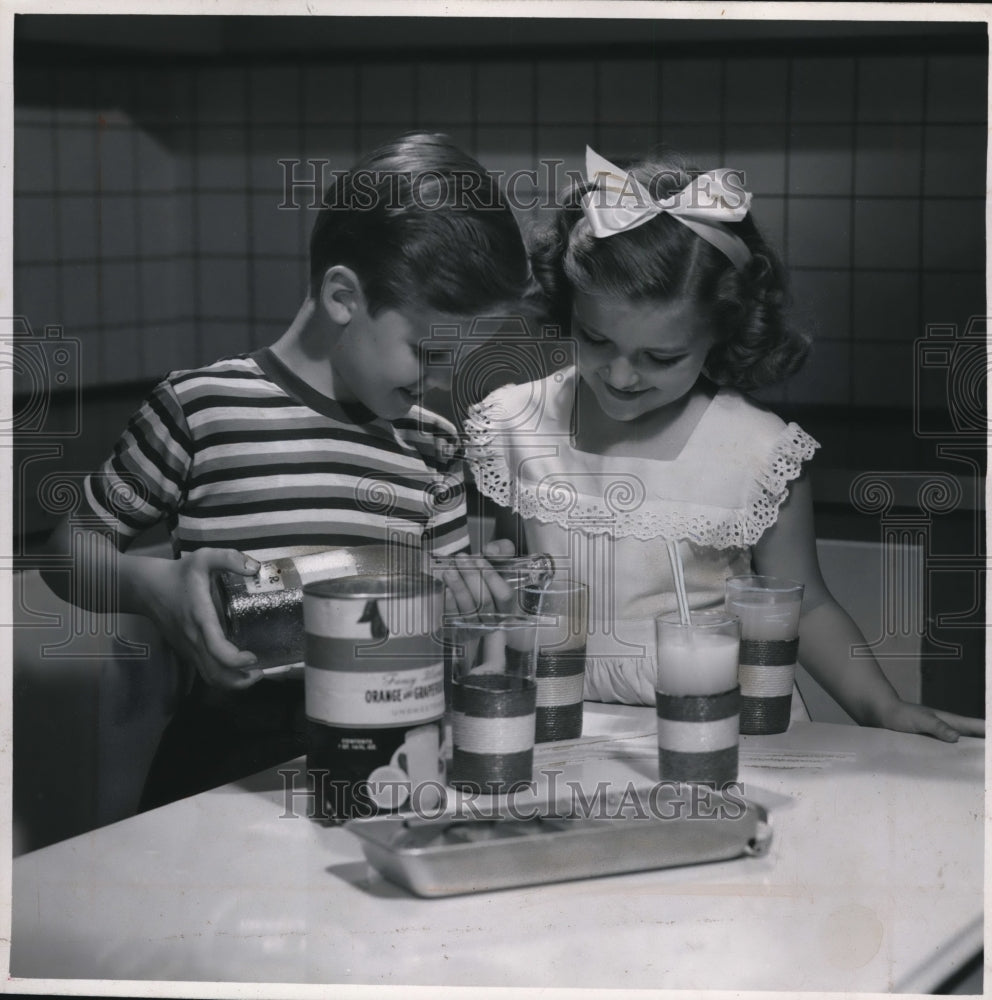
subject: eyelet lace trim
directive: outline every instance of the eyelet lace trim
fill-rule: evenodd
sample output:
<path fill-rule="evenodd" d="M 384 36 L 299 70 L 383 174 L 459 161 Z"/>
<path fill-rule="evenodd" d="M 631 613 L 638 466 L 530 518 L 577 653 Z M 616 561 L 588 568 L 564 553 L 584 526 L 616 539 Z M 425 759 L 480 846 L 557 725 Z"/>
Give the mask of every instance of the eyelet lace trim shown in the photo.
<path fill-rule="evenodd" d="M 633 537 L 644 541 L 656 538 L 687 540 L 696 544 L 720 549 L 752 546 L 777 519 L 780 507 L 788 495 L 788 483 L 799 476 L 803 463 L 812 457 L 819 444 L 795 423 L 787 424 L 773 447 L 769 463 L 754 478 L 743 510 L 666 500 L 665 509 L 654 509 L 626 483 L 619 483 L 599 498 L 581 494 L 562 477 L 548 486 L 537 488 L 518 482 L 510 472 L 503 449 L 496 443 L 495 425 L 501 412 L 499 401 L 488 399 L 474 406 L 465 421 L 466 457 L 473 469 L 478 489 L 500 505 L 516 512 L 521 516 L 597 534 L 609 533 L 616 537 Z"/>

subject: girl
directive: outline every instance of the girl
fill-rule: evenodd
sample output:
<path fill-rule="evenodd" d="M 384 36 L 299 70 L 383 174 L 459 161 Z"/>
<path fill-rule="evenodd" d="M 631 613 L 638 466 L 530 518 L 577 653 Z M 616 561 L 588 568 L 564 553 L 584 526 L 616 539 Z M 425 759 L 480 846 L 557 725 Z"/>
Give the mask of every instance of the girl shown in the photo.
<path fill-rule="evenodd" d="M 521 517 L 527 548 L 552 553 L 592 589 L 585 697 L 591 700 L 654 704 L 654 617 L 677 607 L 666 540 L 677 538 L 692 609 L 721 605 L 726 577 L 751 572 L 796 579 L 806 583 L 798 659 L 858 723 L 956 740 L 959 734 L 982 735 L 984 723 L 901 701 L 874 660 L 850 655 L 865 639 L 824 585 L 816 555 L 810 486 L 802 466 L 819 446 L 798 425 L 785 423 L 741 393 L 792 375 L 805 358 L 809 343 L 783 321 L 784 280 L 779 264 L 749 215 L 750 196 L 731 170 L 702 174 L 676 159 L 636 164 L 629 174 L 587 149 L 587 183 L 576 188 L 533 251 L 533 268 L 548 297 L 553 318 L 577 341 L 577 363 L 538 382 L 498 389 L 474 408 L 467 422 L 475 478 L 482 492 Z"/>

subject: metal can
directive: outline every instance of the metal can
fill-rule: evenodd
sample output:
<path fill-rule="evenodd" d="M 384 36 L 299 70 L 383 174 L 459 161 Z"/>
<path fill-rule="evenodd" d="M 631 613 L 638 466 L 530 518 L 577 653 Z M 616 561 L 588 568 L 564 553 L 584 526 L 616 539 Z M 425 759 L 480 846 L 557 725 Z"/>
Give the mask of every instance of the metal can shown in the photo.
<path fill-rule="evenodd" d="M 403 576 L 367 575 L 315 582 L 304 586 L 303 608 L 305 635 L 305 692 L 307 727 L 307 771 L 316 796 L 317 816 L 333 820 L 366 817 L 403 808 L 434 810 L 444 799 L 445 766 L 441 747 L 444 710 L 444 662 L 441 628 L 443 609 L 443 583 L 420 574 Z"/>
<path fill-rule="evenodd" d="M 258 572 L 251 577 L 227 571 L 215 573 L 211 581 L 214 603 L 227 638 L 240 649 L 248 650 L 256 655 L 259 667 L 268 675 L 303 669 L 304 639 L 303 612 L 303 587 L 311 582 L 361 574 L 388 574 L 409 572 L 414 556 L 419 563 L 420 553 L 400 546 L 369 545 L 330 549 L 302 555 L 282 557 L 262 563 Z"/>

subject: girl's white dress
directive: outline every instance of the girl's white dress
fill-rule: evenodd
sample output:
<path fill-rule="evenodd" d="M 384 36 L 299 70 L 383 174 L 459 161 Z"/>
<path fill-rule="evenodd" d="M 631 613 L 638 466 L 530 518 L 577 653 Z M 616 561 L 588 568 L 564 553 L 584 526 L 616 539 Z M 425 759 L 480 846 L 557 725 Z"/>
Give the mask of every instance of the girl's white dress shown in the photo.
<path fill-rule="evenodd" d="M 654 704 L 655 643 L 654 617 L 677 608 L 666 540 L 678 539 L 691 608 L 722 606 L 726 576 L 751 572 L 751 547 L 776 519 L 793 480 L 819 444 L 794 423 L 788 424 L 733 389 L 718 390 L 677 458 L 664 460 L 595 455 L 572 446 L 576 369 L 571 366 L 540 381 L 500 388 L 474 407 L 466 422 L 469 461 L 481 492 L 524 518 L 529 551 L 552 553 L 561 572 L 588 584 L 590 601 L 585 696 L 587 700 L 641 704 Z"/>

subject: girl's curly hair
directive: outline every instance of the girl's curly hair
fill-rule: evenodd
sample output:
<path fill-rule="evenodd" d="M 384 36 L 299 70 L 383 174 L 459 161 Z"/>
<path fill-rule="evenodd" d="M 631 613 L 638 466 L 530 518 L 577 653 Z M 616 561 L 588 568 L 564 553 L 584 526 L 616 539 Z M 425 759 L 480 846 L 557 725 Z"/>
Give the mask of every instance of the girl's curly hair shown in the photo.
<path fill-rule="evenodd" d="M 634 229 L 605 238 L 596 238 L 581 212 L 581 198 L 591 187 L 583 182 L 569 187 L 552 223 L 532 235 L 530 250 L 533 274 L 543 288 L 551 321 L 569 329 L 572 289 L 644 301 L 690 298 L 711 313 L 717 339 L 707 358 L 705 372 L 715 383 L 750 390 L 786 379 L 802 365 L 810 348 L 810 336 L 785 322 L 786 283 L 784 269 L 749 214 L 740 222 L 726 224 L 748 247 L 752 256 L 745 268 L 738 270 L 725 255 L 669 214 L 662 213 Z M 701 172 L 674 153 L 625 165 L 658 201 L 678 192 Z"/>

